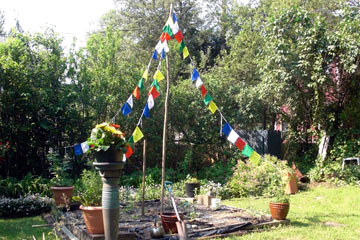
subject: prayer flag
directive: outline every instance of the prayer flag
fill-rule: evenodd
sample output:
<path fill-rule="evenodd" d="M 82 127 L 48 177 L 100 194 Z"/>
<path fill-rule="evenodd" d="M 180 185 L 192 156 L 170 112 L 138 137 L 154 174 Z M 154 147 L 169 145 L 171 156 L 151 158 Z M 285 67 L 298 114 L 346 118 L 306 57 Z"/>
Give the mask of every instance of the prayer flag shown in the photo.
<path fill-rule="evenodd" d="M 198 77 L 195 83 L 197 89 L 198 88 L 199 89 L 203 84 L 203 83 L 200 77 Z"/>
<path fill-rule="evenodd" d="M 173 16 L 173 21 L 174 23 L 178 21 L 175 13 L 173 13 L 172 18 Z"/>
<path fill-rule="evenodd" d="M 199 76 L 199 74 L 195 68 L 194 69 L 192 75 L 192 81 L 198 80 L 197 79 Z"/>
<path fill-rule="evenodd" d="M 157 70 L 155 73 L 153 78 L 157 80 L 159 82 L 164 79 L 165 79 L 164 75 L 159 71 L 161 70 Z"/>
<path fill-rule="evenodd" d="M 209 108 L 209 109 L 212 113 L 213 114 L 216 112 L 217 108 L 216 103 L 215 105 L 214 101 L 211 101 L 208 108 Z"/>
<path fill-rule="evenodd" d="M 165 52 L 163 48 L 161 55 L 162 59 L 165 59 Z"/>
<path fill-rule="evenodd" d="M 167 41 L 171 40 L 171 37 L 167 31 L 165 34 L 165 40 Z"/>
<path fill-rule="evenodd" d="M 229 136 L 228 136 L 227 140 L 234 144 L 235 144 L 235 143 L 239 137 L 239 135 L 232 129 L 230 132 Z"/>
<path fill-rule="evenodd" d="M 159 87 L 158 82 L 156 79 L 154 79 L 151 85 L 151 87 L 154 86 L 156 87 L 157 91 L 159 91 Z"/>
<path fill-rule="evenodd" d="M 132 110 L 129 105 L 128 103 L 125 103 L 122 108 L 121 110 L 123 115 L 125 116 L 132 112 Z"/>
<path fill-rule="evenodd" d="M 178 22 L 176 22 L 171 26 L 173 34 L 176 35 L 178 33 L 179 29 L 179 27 Z"/>
<path fill-rule="evenodd" d="M 153 86 L 150 91 L 148 95 L 152 94 L 150 95 L 152 95 L 154 100 L 159 96 L 159 94 L 156 89 L 155 86 Z"/>
<path fill-rule="evenodd" d="M 149 107 L 148 106 L 148 102 L 145 106 L 144 111 L 144 116 L 147 118 L 151 117 L 150 116 Z"/>
<path fill-rule="evenodd" d="M 164 41 L 162 44 L 163 51 L 168 52 L 169 52 L 169 48 L 167 42 L 168 41 Z"/>
<path fill-rule="evenodd" d="M 146 80 L 148 79 L 148 70 L 146 69 L 143 74 L 142 77 L 143 78 Z"/>
<path fill-rule="evenodd" d="M 82 151 L 81 144 L 78 144 L 74 146 L 74 154 L 77 156 L 82 154 Z"/>
<path fill-rule="evenodd" d="M 136 98 L 137 99 L 139 100 L 140 95 L 139 94 L 139 88 L 137 85 L 133 92 L 133 94 Z"/>
<path fill-rule="evenodd" d="M 132 134 L 134 142 L 135 143 L 139 141 L 139 140 L 143 138 L 144 135 L 143 134 L 138 126 L 137 126 L 135 130 L 134 131 L 133 136 Z"/>
<path fill-rule="evenodd" d="M 157 60 L 157 51 L 155 49 L 152 57 L 154 60 Z"/>
<path fill-rule="evenodd" d="M 133 154 L 133 151 L 130 145 L 128 145 L 127 148 L 127 152 L 125 153 L 125 157 L 128 158 Z"/>
<path fill-rule="evenodd" d="M 207 106 L 212 100 L 212 98 L 208 92 L 205 96 L 204 101 L 204 102 Z"/>
<path fill-rule="evenodd" d="M 179 50 L 181 52 L 183 52 L 183 50 L 185 47 L 184 39 L 183 41 L 182 39 Z"/>
<path fill-rule="evenodd" d="M 126 160 L 126 154 L 123 154 L 123 158 L 122 161 L 125 162 L 126 162 L 127 158 Z"/>
<path fill-rule="evenodd" d="M 134 143 L 134 141 L 133 136 L 130 136 L 129 140 L 127 141 L 132 144 Z"/>
<path fill-rule="evenodd" d="M 130 95 L 130 96 L 127 101 L 127 102 L 132 109 L 133 107 L 133 95 Z"/>
<path fill-rule="evenodd" d="M 261 156 L 255 151 L 253 151 L 249 159 L 253 164 L 258 165 L 259 165 L 261 158 Z"/>
<path fill-rule="evenodd" d="M 184 37 L 181 31 L 179 29 L 178 32 L 174 35 L 176 36 L 174 36 L 176 40 L 180 43 Z"/>
<path fill-rule="evenodd" d="M 167 39 L 165 39 L 165 34 L 166 33 L 162 32 L 160 38 L 161 42 L 163 42 Z"/>
<path fill-rule="evenodd" d="M 171 28 L 170 25 L 166 25 L 165 27 L 164 25 L 163 32 L 165 32 L 166 35 L 167 33 L 170 37 L 170 40 L 172 35 L 173 37 L 173 33 Z"/>
<path fill-rule="evenodd" d="M 252 153 L 254 150 L 247 144 L 246 144 L 242 151 L 242 154 L 248 157 L 250 157 Z"/>
<path fill-rule="evenodd" d="M 154 100 L 152 94 L 150 94 L 148 98 L 147 102 L 149 109 L 152 109 L 154 106 Z"/>
<path fill-rule="evenodd" d="M 246 144 L 240 137 L 236 140 L 235 144 L 238 148 L 241 152 Z"/>
<path fill-rule="evenodd" d="M 203 86 L 205 85 L 201 85 L 201 88 L 200 88 L 203 99 L 207 93 L 207 91 L 205 87 Z"/>
<path fill-rule="evenodd" d="M 185 59 L 189 56 L 189 52 L 187 47 L 185 45 L 185 48 L 183 50 L 183 58 Z"/>
<path fill-rule="evenodd" d="M 144 86 L 143 79 L 142 77 L 139 81 L 138 85 L 139 89 L 142 89 L 140 90 L 144 89 Z"/>
<path fill-rule="evenodd" d="M 226 122 L 223 128 L 222 127 L 222 131 L 227 137 L 229 135 L 232 129 L 230 125 Z"/>
<path fill-rule="evenodd" d="M 156 50 L 158 54 L 161 54 L 163 47 L 162 43 L 160 40 L 155 47 L 155 51 Z"/>
<path fill-rule="evenodd" d="M 85 153 L 89 150 L 89 146 L 86 140 L 85 142 L 81 143 L 81 148 L 83 153 Z"/>

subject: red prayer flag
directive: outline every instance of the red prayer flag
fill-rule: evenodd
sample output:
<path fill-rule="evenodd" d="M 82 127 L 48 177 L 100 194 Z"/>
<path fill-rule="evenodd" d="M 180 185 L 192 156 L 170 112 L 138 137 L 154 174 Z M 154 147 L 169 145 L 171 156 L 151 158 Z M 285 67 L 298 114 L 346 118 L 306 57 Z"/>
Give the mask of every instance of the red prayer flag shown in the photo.
<path fill-rule="evenodd" d="M 126 158 L 129 158 L 133 153 L 133 151 L 131 147 L 130 146 L 129 144 L 127 147 L 127 152 L 125 154 Z"/>
<path fill-rule="evenodd" d="M 167 41 L 171 40 L 171 37 L 168 33 L 167 31 L 165 34 L 165 38 Z"/>
<path fill-rule="evenodd" d="M 154 100 L 159 96 L 159 92 L 157 90 L 155 86 L 153 86 L 150 91 L 148 95 L 152 94 L 150 95 L 152 95 Z"/>
<path fill-rule="evenodd" d="M 184 37 L 181 31 L 180 30 L 174 35 L 176 36 L 174 36 L 176 40 L 180 43 L 181 43 L 181 42 Z"/>
<path fill-rule="evenodd" d="M 206 95 L 207 91 L 205 87 L 203 86 L 205 85 L 201 85 L 201 88 L 200 88 L 203 99 L 205 95 Z"/>
<path fill-rule="evenodd" d="M 165 33 L 163 32 L 160 37 L 161 42 L 164 42 L 165 40 Z"/>
<path fill-rule="evenodd" d="M 139 100 L 140 95 L 139 94 L 139 89 L 137 85 L 133 92 L 134 97 L 135 97 Z"/>
<path fill-rule="evenodd" d="M 242 148 L 243 149 L 246 144 L 240 137 L 236 140 L 235 144 L 241 152 Z"/>

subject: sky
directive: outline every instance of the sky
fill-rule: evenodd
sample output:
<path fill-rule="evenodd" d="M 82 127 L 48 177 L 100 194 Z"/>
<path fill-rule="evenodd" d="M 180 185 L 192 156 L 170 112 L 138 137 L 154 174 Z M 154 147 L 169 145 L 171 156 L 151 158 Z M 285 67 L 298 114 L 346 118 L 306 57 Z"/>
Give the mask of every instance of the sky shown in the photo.
<path fill-rule="evenodd" d="M 97 28 L 99 20 L 103 14 L 104 14 L 115 7 L 113 0 L 0 0 L 0 10 L 4 12 L 5 16 L 5 30 L 7 31 L 16 26 L 16 19 L 19 20 L 20 25 L 25 32 L 43 32 L 47 27 L 51 27 L 64 38 L 64 47 L 67 48 L 72 44 L 74 36 L 77 38 L 77 46 L 85 46 L 87 37 L 87 33 Z"/>

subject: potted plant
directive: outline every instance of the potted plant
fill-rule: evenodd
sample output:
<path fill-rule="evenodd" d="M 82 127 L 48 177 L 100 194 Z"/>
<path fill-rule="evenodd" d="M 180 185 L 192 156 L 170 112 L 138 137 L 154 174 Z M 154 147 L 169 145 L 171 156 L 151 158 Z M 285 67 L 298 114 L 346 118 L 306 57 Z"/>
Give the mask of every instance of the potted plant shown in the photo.
<path fill-rule="evenodd" d="M 269 205 L 271 214 L 273 219 L 278 220 L 285 220 L 287 215 L 289 211 L 290 205 L 290 200 L 288 195 L 286 195 L 284 191 L 279 191 L 279 192 L 271 201 Z"/>
<path fill-rule="evenodd" d="M 54 199 L 57 206 L 62 205 L 68 205 L 71 199 L 74 187 L 73 185 L 73 181 L 70 177 L 69 173 L 67 172 L 69 168 L 69 163 L 68 159 L 60 157 L 60 155 L 56 153 L 51 153 L 47 155 L 50 165 L 50 172 L 52 176 L 50 183 L 52 185 L 51 190 L 52 190 Z"/>
<path fill-rule="evenodd" d="M 188 197 L 193 197 L 196 195 L 194 194 L 199 194 L 200 188 L 200 183 L 197 178 L 193 177 L 192 177 L 189 175 L 188 174 L 185 182 L 186 192 Z"/>
<path fill-rule="evenodd" d="M 80 209 L 82 210 L 84 219 L 88 233 L 91 234 L 104 234 L 104 229 L 102 209 L 101 205 L 102 189 L 102 181 L 100 176 L 97 172 L 88 170 L 84 170 L 81 175 L 76 184 L 76 190 L 77 194 L 72 199 L 81 203 Z"/>

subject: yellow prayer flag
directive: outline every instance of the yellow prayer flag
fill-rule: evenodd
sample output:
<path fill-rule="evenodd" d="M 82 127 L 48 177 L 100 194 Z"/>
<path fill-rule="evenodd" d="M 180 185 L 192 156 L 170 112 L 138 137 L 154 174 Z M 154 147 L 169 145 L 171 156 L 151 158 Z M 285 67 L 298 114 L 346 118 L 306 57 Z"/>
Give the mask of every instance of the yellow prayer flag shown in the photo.
<path fill-rule="evenodd" d="M 165 78 L 161 72 L 159 71 L 161 70 L 157 70 L 154 75 L 154 79 L 155 79 L 159 82 L 164 79 L 165 79 Z"/>
<path fill-rule="evenodd" d="M 139 140 L 143 138 L 144 135 L 143 134 L 138 126 L 137 126 L 135 130 L 134 129 L 133 137 L 134 143 L 138 142 Z"/>
<path fill-rule="evenodd" d="M 148 70 L 146 69 L 143 74 L 142 77 L 143 78 L 146 80 L 148 79 Z"/>
<path fill-rule="evenodd" d="M 251 155 L 249 160 L 254 164 L 257 165 L 259 165 L 261 157 L 256 151 L 253 151 Z"/>
<path fill-rule="evenodd" d="M 208 108 L 212 113 L 213 114 L 216 112 L 217 108 L 216 103 L 215 105 L 214 101 L 212 101 L 209 103 L 209 107 Z"/>
<path fill-rule="evenodd" d="M 189 56 L 189 52 L 187 47 L 185 45 L 185 48 L 183 50 L 183 57 L 184 59 Z"/>

